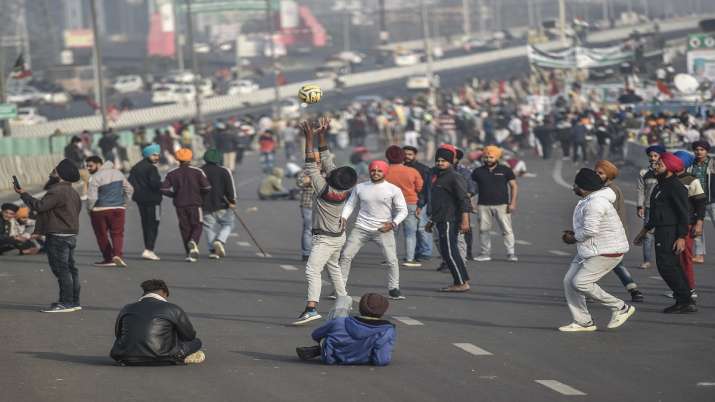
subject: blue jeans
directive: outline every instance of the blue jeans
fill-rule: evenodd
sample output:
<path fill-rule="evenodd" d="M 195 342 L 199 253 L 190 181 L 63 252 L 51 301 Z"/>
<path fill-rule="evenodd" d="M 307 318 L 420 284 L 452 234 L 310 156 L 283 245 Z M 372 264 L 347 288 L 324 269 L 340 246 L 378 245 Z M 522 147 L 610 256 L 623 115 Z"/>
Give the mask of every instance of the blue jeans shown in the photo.
<path fill-rule="evenodd" d="M 260 156 L 262 167 L 264 173 L 270 173 L 273 169 L 275 165 L 275 153 L 273 152 L 270 152 L 266 153 L 261 153 Z"/>
<path fill-rule="evenodd" d="M 622 261 L 612 270 L 618 277 L 621 282 L 626 289 L 627 290 L 636 289 L 637 287 L 629 271 L 625 267 Z"/>
<path fill-rule="evenodd" d="M 643 241 L 642 247 L 643 249 L 643 258 L 644 262 L 654 263 L 654 257 L 653 253 L 654 247 L 654 235 L 651 233 L 647 233 Z M 644 208 L 644 223 L 648 222 L 649 213 L 650 209 L 648 208 Z"/>
<path fill-rule="evenodd" d="M 301 247 L 302 255 L 305 256 L 309 256 L 310 254 L 312 243 L 312 208 L 307 208 L 301 207 L 302 225 Z"/>
<path fill-rule="evenodd" d="M 45 248 L 47 253 L 48 262 L 53 273 L 57 278 L 59 286 L 59 303 L 66 306 L 79 305 L 80 301 L 80 287 L 79 274 L 75 264 L 74 255 L 77 240 L 75 235 L 69 236 L 57 236 L 49 234 L 46 238 Z"/>
<path fill-rule="evenodd" d="M 404 231 L 406 259 L 408 261 L 414 261 L 417 242 L 418 218 L 415 213 L 417 206 L 415 205 L 407 205 L 408 211 L 408 215 L 400 225 L 398 230 L 402 229 Z M 395 234 L 397 237 L 397 232 Z"/>
<path fill-rule="evenodd" d="M 705 231 L 703 227 L 703 234 L 700 236 L 695 238 L 694 245 L 694 255 L 706 255 Z M 711 203 L 706 205 L 706 210 L 707 214 L 715 226 L 715 203 Z"/>
<path fill-rule="evenodd" d="M 427 212 L 427 206 L 423 207 L 419 216 L 418 227 L 416 234 L 416 239 L 415 256 L 418 258 L 432 258 L 432 252 L 433 238 L 432 233 L 425 232 L 425 226 L 428 221 Z"/>
<path fill-rule="evenodd" d="M 205 215 L 203 218 L 203 226 L 206 233 L 206 238 L 209 250 L 213 250 L 213 242 L 217 240 L 225 245 L 232 231 L 234 223 L 234 217 L 233 212 L 229 209 L 222 209 Z M 218 224 L 219 228 L 218 232 L 214 231 L 214 227 Z"/>

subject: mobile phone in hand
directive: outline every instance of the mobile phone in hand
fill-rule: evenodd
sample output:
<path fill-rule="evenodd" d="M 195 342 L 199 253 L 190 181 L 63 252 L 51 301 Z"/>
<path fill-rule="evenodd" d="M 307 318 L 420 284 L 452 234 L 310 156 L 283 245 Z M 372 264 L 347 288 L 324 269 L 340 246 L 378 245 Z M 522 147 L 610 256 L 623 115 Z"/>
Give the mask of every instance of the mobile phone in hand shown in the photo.
<path fill-rule="evenodd" d="M 20 190 L 21 188 L 19 181 L 15 175 L 12 176 L 13 184 L 13 185 L 16 190 Z"/>

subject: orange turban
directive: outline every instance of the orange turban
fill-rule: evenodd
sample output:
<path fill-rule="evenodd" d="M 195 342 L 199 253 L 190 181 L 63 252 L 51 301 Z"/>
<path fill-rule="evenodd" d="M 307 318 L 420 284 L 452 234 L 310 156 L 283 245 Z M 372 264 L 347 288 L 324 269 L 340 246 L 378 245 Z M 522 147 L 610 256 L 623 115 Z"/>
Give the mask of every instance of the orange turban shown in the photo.
<path fill-rule="evenodd" d="M 193 156 L 191 149 L 186 148 L 182 148 L 176 151 L 176 159 L 180 162 L 189 162 L 192 160 Z"/>
<path fill-rule="evenodd" d="M 29 217 L 30 211 L 28 207 L 20 207 L 16 213 L 16 218 L 19 219 L 28 219 Z"/>
<path fill-rule="evenodd" d="M 492 156 L 497 159 L 501 158 L 503 152 L 501 148 L 498 147 L 493 145 L 489 145 L 489 146 L 484 147 L 483 152 L 484 155 Z"/>
<path fill-rule="evenodd" d="M 595 169 L 599 169 L 603 170 L 609 180 L 615 179 L 619 174 L 619 169 L 611 162 L 607 160 L 598 160 L 595 165 Z"/>

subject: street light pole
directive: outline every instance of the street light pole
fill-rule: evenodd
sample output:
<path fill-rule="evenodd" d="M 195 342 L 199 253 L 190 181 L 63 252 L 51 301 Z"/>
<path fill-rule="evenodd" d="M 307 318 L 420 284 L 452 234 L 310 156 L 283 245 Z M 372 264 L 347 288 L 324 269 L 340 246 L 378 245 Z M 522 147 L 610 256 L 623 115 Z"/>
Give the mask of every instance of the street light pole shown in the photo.
<path fill-rule="evenodd" d="M 89 0 L 93 35 L 93 57 L 95 72 L 95 85 L 99 100 L 102 123 L 102 131 L 106 131 L 108 127 L 106 112 L 106 106 L 105 91 L 103 77 L 102 58 L 100 40 L 98 33 L 98 27 L 96 5 L 96 0 Z"/>
<path fill-rule="evenodd" d="M 268 24 L 269 43 L 271 55 L 271 66 L 273 75 L 274 97 L 274 101 L 272 106 L 273 116 L 280 118 L 280 108 L 278 107 L 280 98 L 279 83 L 277 82 L 278 78 L 278 72 L 276 60 L 276 52 L 274 40 L 275 23 L 273 16 L 272 0 L 266 0 L 266 16 Z"/>
<path fill-rule="evenodd" d="M 178 66 L 179 71 L 183 71 L 185 68 L 184 64 L 183 45 L 182 36 L 179 28 L 179 24 L 178 7 L 177 0 L 174 0 L 172 6 L 174 22 L 174 31 L 175 39 L 176 55 Z"/>
<path fill-rule="evenodd" d="M 4 104 L 6 99 L 5 92 L 5 54 L 4 45 L 0 37 L 0 103 Z M 11 129 L 9 119 L 2 119 L 2 126 L 3 136 L 7 137 L 11 136 Z"/>
<path fill-rule="evenodd" d="M 429 87 L 428 101 L 432 106 L 436 106 L 435 92 L 433 74 L 433 55 L 429 30 L 429 24 L 427 10 L 424 0 L 420 0 L 421 14 L 421 20 L 422 24 L 424 45 L 426 54 L 426 71 Z"/>
<path fill-rule="evenodd" d="M 559 0 L 559 22 L 560 38 L 563 44 L 567 44 L 566 29 L 566 11 L 565 0 Z"/>
<path fill-rule="evenodd" d="M 470 4 L 470 0 L 462 0 L 463 16 L 463 29 L 465 37 L 469 37 L 471 34 L 471 17 Z"/>
<path fill-rule="evenodd" d="M 196 124 L 200 125 L 202 121 L 201 101 L 200 84 L 200 75 L 198 69 L 198 62 L 196 53 L 194 47 L 193 27 L 192 8 L 192 0 L 186 0 L 187 7 L 186 11 L 187 35 L 188 44 L 189 44 L 192 61 L 192 71 L 195 94 L 196 120 Z"/>

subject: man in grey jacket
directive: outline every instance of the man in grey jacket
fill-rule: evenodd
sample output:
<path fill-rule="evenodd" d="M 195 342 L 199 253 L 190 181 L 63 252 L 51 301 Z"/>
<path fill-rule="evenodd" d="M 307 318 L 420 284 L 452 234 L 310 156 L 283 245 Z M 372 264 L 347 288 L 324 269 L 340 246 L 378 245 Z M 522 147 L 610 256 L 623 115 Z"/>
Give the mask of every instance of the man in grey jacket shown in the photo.
<path fill-rule="evenodd" d="M 345 228 L 341 221 L 341 215 L 346 202 L 357 181 L 357 174 L 353 168 L 345 166 L 337 168 L 328 147 L 325 135 L 330 126 L 329 119 L 322 117 L 316 130 L 319 137 L 320 162 L 326 174 L 325 179 L 321 174 L 321 167 L 313 156 L 314 128 L 309 122 L 303 122 L 300 126 L 305 138 L 305 163 L 304 172 L 308 176 L 315 192 L 315 199 L 312 216 L 312 232 L 313 236 L 310 255 L 306 265 L 306 277 L 308 284 L 308 295 L 305 309 L 293 324 L 300 325 L 322 318 L 317 311 L 322 286 L 321 275 L 323 268 L 327 266 L 337 296 L 346 296 L 345 284 L 341 272 L 339 264 L 340 253 L 346 239 Z"/>
<path fill-rule="evenodd" d="M 622 223 L 613 205 L 617 195 L 609 188 L 604 188 L 602 180 L 596 172 L 587 168 L 582 168 L 576 176 L 573 190 L 581 199 L 574 209 L 573 218 L 573 230 L 564 231 L 562 239 L 567 244 L 576 244 L 577 252 L 563 281 L 566 299 L 573 318 L 573 322 L 558 329 L 563 332 L 591 332 L 597 329 L 587 308 L 586 296 L 613 310 L 612 317 L 606 328 L 613 329 L 624 324 L 627 319 L 635 313 L 635 308 L 606 292 L 596 283 L 618 265 L 629 248 L 628 241 Z"/>

